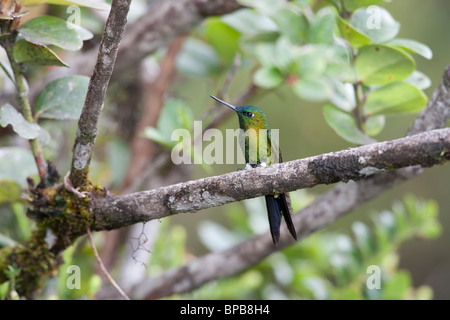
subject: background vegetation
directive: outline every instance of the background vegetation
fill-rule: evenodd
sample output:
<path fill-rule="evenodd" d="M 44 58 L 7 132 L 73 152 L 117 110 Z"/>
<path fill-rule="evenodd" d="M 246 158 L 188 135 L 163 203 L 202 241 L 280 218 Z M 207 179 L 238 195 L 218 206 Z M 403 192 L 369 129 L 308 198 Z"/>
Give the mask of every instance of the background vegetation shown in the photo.
<path fill-rule="evenodd" d="M 214 107 L 209 95 L 219 93 L 232 103 L 245 96 L 245 103 L 259 106 L 266 112 L 271 128 L 279 128 L 284 160 L 291 160 L 338 150 L 376 140 L 383 141 L 402 137 L 437 85 L 448 62 L 449 45 L 447 31 L 450 6 L 446 1 L 396 0 L 392 1 L 341 1 L 259 1 L 255 8 L 241 9 L 227 15 L 207 18 L 187 35 L 174 41 L 169 48 L 161 48 L 141 62 L 138 68 L 113 79 L 108 92 L 90 173 L 92 181 L 119 194 L 234 171 L 239 167 L 232 165 L 173 166 L 166 156 L 175 142 L 169 140 L 173 128 L 184 127 L 190 129 L 193 120 L 210 121 L 221 130 L 237 127 L 237 118 L 223 114 L 222 107 Z M 232 278 L 223 279 L 187 294 L 171 296 L 182 299 L 212 298 L 295 299 L 445 299 L 449 297 L 448 213 L 450 209 L 448 194 L 449 171 L 447 167 L 433 167 L 417 178 L 391 190 L 321 231 L 266 259 L 254 267 Z M 209 252 L 222 250 L 268 228 L 262 199 L 253 199 L 191 215 L 181 215 L 113 232 L 96 234 L 97 244 L 107 265 L 123 287 L 127 290 L 148 274 L 152 276 Z M 63 43 L 43 43 L 56 52 L 43 62 L 29 55 L 14 55 L 15 62 L 25 65 L 34 114 L 43 133 L 45 159 L 52 159 L 60 173 L 68 172 L 76 127 L 88 79 L 80 76 L 62 79 L 62 67 L 41 67 L 45 65 L 70 64 L 97 44 L 103 29 L 104 17 L 96 11 L 82 7 L 81 22 L 84 29 L 71 34 L 85 42 L 82 49 L 67 37 Z M 18 124 L 13 122 L 16 108 L 5 107 L 6 103 L 15 104 L 11 81 L 8 77 L 8 59 L 4 55 L 2 79 L 1 150 L 14 147 L 14 155 L 0 158 L 0 247 L 6 247 L 29 238 L 34 225 L 27 215 L 20 189 L 26 188 L 26 176 L 36 175 L 34 160 Z M 48 281 L 37 297 L 63 299 L 112 297 L 109 283 L 99 277 L 91 247 L 81 238 L 64 253 L 60 272 Z M 65 20 L 69 16 L 65 6 L 37 6 L 25 17 L 16 46 L 29 46 L 35 36 L 32 17 L 47 15 Z M 147 166 L 142 171 L 150 178 L 141 180 L 129 169 L 138 156 L 132 152 L 136 134 L 153 140 Z M 0 297 L 16 298 L 15 289 L 20 288 L 20 266 L 11 265 L 4 272 L 8 279 L 0 285 Z M 295 212 L 331 187 L 320 186 L 310 190 L 302 190 L 291 193 Z M 382 31 L 373 33 L 366 27 L 367 7 L 373 3 L 382 8 Z M 382 271 L 382 290 L 368 290 L 366 283 L 369 265 L 378 265 Z M 81 289 L 67 289 L 67 265 L 78 264 L 82 271 Z M 148 2 L 134 0 L 129 18 L 131 24 L 148 9 Z M 148 107 L 154 119 L 152 124 L 139 129 L 140 115 Z M 173 72 L 164 85 L 157 81 L 159 71 Z M 69 82 L 77 86 L 68 97 L 63 86 Z M 158 96 L 158 89 L 164 98 L 158 105 L 146 91 Z M 45 26 L 59 23 L 46 17 Z M 373 71 L 374 61 L 380 61 L 381 66 Z M 245 5 L 253 6 L 252 1 L 239 1 Z M 33 129 L 25 125 L 25 136 Z"/>

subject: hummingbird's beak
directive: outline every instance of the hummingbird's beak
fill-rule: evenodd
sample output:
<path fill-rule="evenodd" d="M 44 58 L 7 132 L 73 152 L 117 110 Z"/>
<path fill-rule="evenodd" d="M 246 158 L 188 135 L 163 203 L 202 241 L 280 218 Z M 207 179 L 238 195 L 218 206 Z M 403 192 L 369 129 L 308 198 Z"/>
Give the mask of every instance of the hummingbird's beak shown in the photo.
<path fill-rule="evenodd" d="M 210 97 L 219 102 L 227 106 L 235 111 L 237 111 L 235 106 L 232 105 L 214 96 L 210 95 Z"/>

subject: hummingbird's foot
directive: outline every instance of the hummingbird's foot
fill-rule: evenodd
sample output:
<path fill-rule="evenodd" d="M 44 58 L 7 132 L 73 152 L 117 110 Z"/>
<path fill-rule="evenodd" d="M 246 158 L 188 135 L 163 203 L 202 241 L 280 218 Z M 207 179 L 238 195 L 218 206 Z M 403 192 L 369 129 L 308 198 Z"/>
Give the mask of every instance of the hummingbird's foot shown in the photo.
<path fill-rule="evenodd" d="M 267 167 L 267 163 L 266 162 L 262 162 L 259 164 L 257 164 L 257 167 Z"/>
<path fill-rule="evenodd" d="M 246 163 L 245 167 L 243 168 L 238 168 L 237 171 L 246 170 L 250 170 L 255 168 L 261 165 L 257 164 L 258 165 L 251 165 L 250 163 Z"/>

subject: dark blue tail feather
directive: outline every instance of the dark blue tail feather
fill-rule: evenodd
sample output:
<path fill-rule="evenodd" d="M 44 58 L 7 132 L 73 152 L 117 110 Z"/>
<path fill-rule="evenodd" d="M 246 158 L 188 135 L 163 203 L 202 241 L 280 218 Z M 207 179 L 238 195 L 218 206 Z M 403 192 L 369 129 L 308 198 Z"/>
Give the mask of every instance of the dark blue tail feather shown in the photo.
<path fill-rule="evenodd" d="M 270 195 L 265 196 L 268 215 L 270 230 L 274 244 L 277 245 L 279 240 L 280 235 L 281 217 L 283 215 L 289 231 L 295 240 L 297 240 L 296 232 L 291 217 L 289 206 L 285 194 L 281 194 L 276 196 Z"/>

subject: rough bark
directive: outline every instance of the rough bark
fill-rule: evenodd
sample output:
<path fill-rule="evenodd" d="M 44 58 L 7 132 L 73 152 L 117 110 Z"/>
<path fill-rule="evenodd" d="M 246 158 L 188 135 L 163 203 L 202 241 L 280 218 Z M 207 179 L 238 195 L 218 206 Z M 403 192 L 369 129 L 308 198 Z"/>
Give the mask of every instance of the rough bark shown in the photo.
<path fill-rule="evenodd" d="M 228 203 L 275 193 L 282 193 L 304 188 L 309 188 L 319 184 L 329 184 L 341 181 L 360 180 L 374 174 L 412 166 L 430 167 L 437 164 L 441 164 L 448 160 L 450 147 L 450 128 L 431 131 L 391 141 L 376 143 L 359 147 L 312 157 L 287 162 L 266 167 L 240 171 L 177 184 L 156 189 L 103 199 L 94 199 L 94 210 L 95 230 L 106 230 L 119 228 L 132 224 L 161 218 L 175 214 L 187 212 L 194 212 L 211 207 L 218 206 Z"/>
<path fill-rule="evenodd" d="M 131 0 L 114 0 L 111 9 L 105 28 L 99 50 L 96 64 L 92 75 L 90 81 L 85 101 L 78 124 L 78 128 L 73 150 L 72 166 L 71 167 L 70 180 L 75 187 L 79 187 L 86 183 L 92 152 L 98 132 L 98 121 L 103 103 L 115 63 L 119 46 L 125 27 L 127 20 L 127 16 Z"/>

